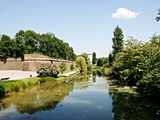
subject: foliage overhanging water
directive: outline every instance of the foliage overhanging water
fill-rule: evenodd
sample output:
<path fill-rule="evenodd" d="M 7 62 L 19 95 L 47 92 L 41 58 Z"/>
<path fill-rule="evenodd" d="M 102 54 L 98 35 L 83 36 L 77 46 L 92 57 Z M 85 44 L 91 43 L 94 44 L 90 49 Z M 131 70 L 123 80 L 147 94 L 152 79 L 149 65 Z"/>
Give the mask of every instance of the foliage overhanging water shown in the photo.
<path fill-rule="evenodd" d="M 31 89 L 27 89 L 21 92 L 15 93 L 8 97 L 6 97 L 0 100 L 0 120 L 160 120 L 160 107 L 159 105 L 147 100 L 140 96 L 134 94 L 122 93 L 117 93 L 113 92 L 108 88 L 108 84 L 106 79 L 102 77 L 95 76 L 87 77 L 82 77 L 76 76 L 78 77 L 73 77 L 71 81 L 67 80 L 59 85 L 57 81 L 49 81 L 39 86 L 37 86 Z"/>

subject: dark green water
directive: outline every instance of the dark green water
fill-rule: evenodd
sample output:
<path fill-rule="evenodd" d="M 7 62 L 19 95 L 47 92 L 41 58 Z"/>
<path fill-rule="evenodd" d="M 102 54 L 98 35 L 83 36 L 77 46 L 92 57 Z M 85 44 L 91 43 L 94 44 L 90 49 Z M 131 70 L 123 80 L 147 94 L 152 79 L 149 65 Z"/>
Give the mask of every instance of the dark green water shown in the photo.
<path fill-rule="evenodd" d="M 160 120 L 160 108 L 159 104 L 154 102 L 148 101 L 142 97 L 134 94 L 120 93 L 114 93 L 108 89 L 107 79 L 100 77 L 74 77 L 71 82 L 67 82 L 59 84 L 54 81 L 47 82 L 41 85 L 31 89 L 26 90 L 22 92 L 15 93 L 8 97 L 4 98 L 0 100 L 0 120 Z"/>

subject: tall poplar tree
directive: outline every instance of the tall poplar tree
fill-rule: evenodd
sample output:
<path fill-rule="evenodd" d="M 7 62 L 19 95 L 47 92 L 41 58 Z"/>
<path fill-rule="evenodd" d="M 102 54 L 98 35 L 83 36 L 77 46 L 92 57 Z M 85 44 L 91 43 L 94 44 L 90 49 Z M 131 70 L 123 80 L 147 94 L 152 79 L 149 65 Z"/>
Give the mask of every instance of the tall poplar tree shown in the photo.
<path fill-rule="evenodd" d="M 114 37 L 112 38 L 113 46 L 112 44 L 113 52 L 113 56 L 117 53 L 121 51 L 122 51 L 123 47 L 123 39 L 124 37 L 122 29 L 118 26 L 117 26 L 114 31 Z"/>
<path fill-rule="evenodd" d="M 96 59 L 97 61 L 96 55 L 95 51 L 94 53 L 93 51 L 92 58 L 92 64 L 96 64 Z"/>

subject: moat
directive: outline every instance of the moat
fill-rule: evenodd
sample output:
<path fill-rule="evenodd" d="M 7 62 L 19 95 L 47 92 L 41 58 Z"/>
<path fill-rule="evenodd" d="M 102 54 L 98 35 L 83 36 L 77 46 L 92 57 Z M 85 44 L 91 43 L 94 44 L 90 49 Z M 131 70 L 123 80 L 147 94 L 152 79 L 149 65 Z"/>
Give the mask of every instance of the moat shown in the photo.
<path fill-rule="evenodd" d="M 111 91 L 108 86 L 108 80 L 103 77 L 94 76 L 90 76 L 80 77 L 81 76 L 71 78 L 65 82 L 61 84 L 54 84 L 58 81 L 49 81 L 40 85 L 36 87 L 27 89 L 21 92 L 13 93 L 11 95 L 0 100 L 0 120 L 159 120 L 160 116 L 160 106 L 157 104 L 145 99 L 142 97 L 136 94 L 120 93 L 116 93 Z"/>

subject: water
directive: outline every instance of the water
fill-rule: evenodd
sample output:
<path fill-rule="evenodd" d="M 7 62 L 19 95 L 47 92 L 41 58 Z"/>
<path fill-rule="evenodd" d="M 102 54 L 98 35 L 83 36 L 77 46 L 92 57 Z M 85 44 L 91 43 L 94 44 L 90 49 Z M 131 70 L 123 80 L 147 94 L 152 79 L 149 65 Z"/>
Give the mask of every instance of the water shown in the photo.
<path fill-rule="evenodd" d="M 108 84 L 105 78 L 96 76 L 92 77 L 78 77 L 72 78 L 72 82 L 66 81 L 65 83 L 61 83 L 54 81 L 50 81 L 43 84 L 39 86 L 16 93 L 14 93 L 8 97 L 4 98 L 0 100 L 0 120 L 160 120 L 160 106 L 156 103 L 149 101 L 140 96 L 134 94 L 120 93 L 115 93 L 108 89 Z"/>

